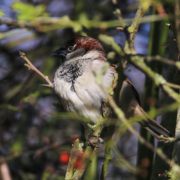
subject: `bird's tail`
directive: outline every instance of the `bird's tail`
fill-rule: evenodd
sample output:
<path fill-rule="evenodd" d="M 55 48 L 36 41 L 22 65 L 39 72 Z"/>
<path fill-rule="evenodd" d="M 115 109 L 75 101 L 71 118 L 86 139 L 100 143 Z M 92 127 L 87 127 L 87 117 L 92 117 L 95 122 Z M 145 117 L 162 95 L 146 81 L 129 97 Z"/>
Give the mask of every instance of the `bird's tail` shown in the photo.
<path fill-rule="evenodd" d="M 147 130 L 154 136 L 158 139 L 163 139 L 163 137 L 167 138 L 170 137 L 170 132 L 165 128 L 157 122 L 156 121 L 152 119 L 148 119 L 148 120 L 142 123 L 143 127 Z"/>
<path fill-rule="evenodd" d="M 164 141 L 168 140 L 167 138 L 171 136 L 168 130 L 150 117 L 149 116 L 143 109 L 140 105 L 140 99 L 138 94 L 136 90 L 132 84 L 129 80 L 125 80 L 122 85 L 122 87 L 119 96 L 119 104 L 121 108 L 124 112 L 127 118 L 129 118 L 135 116 L 139 116 L 143 117 L 144 120 L 140 122 L 139 123 L 155 137 L 160 140 L 164 140 Z"/>
<path fill-rule="evenodd" d="M 140 122 L 141 125 L 147 130 L 155 137 L 160 140 L 163 140 L 163 138 L 167 138 L 171 136 L 169 131 L 155 120 L 150 118 L 143 109 L 139 106 L 139 108 L 142 114 L 146 117 L 147 117 L 147 120 Z"/>

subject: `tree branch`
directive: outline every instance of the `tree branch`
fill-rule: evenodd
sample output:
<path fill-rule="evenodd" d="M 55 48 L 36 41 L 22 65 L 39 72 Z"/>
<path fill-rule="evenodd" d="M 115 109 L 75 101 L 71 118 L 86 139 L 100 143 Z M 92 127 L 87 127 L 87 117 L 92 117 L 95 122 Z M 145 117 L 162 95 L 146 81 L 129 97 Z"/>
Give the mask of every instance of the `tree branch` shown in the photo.
<path fill-rule="evenodd" d="M 116 104 L 111 96 L 108 96 L 108 99 L 111 106 L 114 110 L 120 121 L 122 121 L 129 131 L 137 137 L 141 143 L 145 144 L 148 148 L 157 153 L 166 163 L 170 165 L 170 167 L 173 166 L 177 168 L 177 172 L 180 176 L 180 167 L 173 161 L 167 158 L 167 156 L 159 149 L 153 147 L 153 145 L 148 142 L 134 130 L 125 117 L 123 112 Z"/>
<path fill-rule="evenodd" d="M 177 102 L 180 102 L 180 95 L 173 90 L 173 89 L 169 87 L 169 85 L 166 80 L 163 76 L 153 71 L 149 66 L 145 64 L 145 58 L 140 56 L 133 55 L 134 56 L 129 56 L 130 53 L 133 54 L 133 53 L 129 51 L 127 57 L 126 55 L 122 49 L 119 47 L 118 49 L 118 44 L 115 42 L 113 38 L 106 35 L 101 35 L 99 36 L 100 40 L 109 45 L 123 58 L 127 60 L 134 65 L 139 69 L 141 70 L 152 79 L 157 86 L 161 86 L 165 92 Z"/>
<path fill-rule="evenodd" d="M 25 60 L 26 63 L 25 64 L 26 67 L 28 67 L 28 69 L 33 70 L 35 72 L 42 78 L 47 82 L 47 84 L 43 85 L 51 88 L 53 88 L 53 83 L 49 80 L 48 76 L 46 76 L 35 67 L 28 58 L 27 58 L 25 53 L 21 51 L 19 51 L 19 54 L 22 59 Z"/>
<path fill-rule="evenodd" d="M 125 50 L 126 48 L 128 52 L 130 50 L 128 50 L 129 48 L 132 52 L 136 51 L 134 49 L 134 41 L 139 28 L 139 26 L 141 22 L 141 18 L 143 17 L 144 13 L 143 9 L 141 8 L 143 7 L 139 7 L 137 11 L 134 19 L 131 25 L 128 29 L 129 35 L 129 39 L 128 37 L 127 44 L 125 46 Z"/>
<path fill-rule="evenodd" d="M 164 57 L 158 56 L 144 56 L 145 60 L 150 61 L 157 61 L 170 65 L 174 66 L 180 70 L 180 62 L 178 61 L 174 61 L 170 59 Z"/>
<path fill-rule="evenodd" d="M 35 29 L 37 30 L 37 28 L 35 27 L 36 26 L 31 23 L 23 22 L 19 22 L 12 19 L 0 19 L 0 25 L 3 24 L 5 24 L 9 26 L 12 26 L 20 28 Z"/>
<path fill-rule="evenodd" d="M 2 179 L 3 180 L 12 180 L 10 172 L 8 165 L 5 161 L 5 159 L 1 157 L 0 160 L 0 175 Z"/>
<path fill-rule="evenodd" d="M 56 30 L 63 28 L 72 28 L 76 31 L 77 31 L 81 30 L 84 25 L 85 24 L 79 21 L 74 21 L 68 18 L 70 17 L 66 16 L 65 16 L 60 18 L 54 17 L 38 17 L 35 21 L 31 22 L 21 22 L 15 21 L 11 19 L 0 19 L 0 24 L 5 24 L 9 26 L 14 26 L 20 28 L 35 29 L 36 31 L 43 32 L 51 31 Z M 124 24 L 129 24 L 133 22 L 134 20 L 134 18 L 130 18 L 128 19 L 124 19 L 124 21 L 115 20 L 111 21 L 102 21 L 92 20 L 86 19 L 87 23 L 86 23 L 88 28 L 109 28 L 121 26 L 124 26 Z M 166 19 L 172 18 L 174 17 L 168 16 L 163 16 L 163 17 L 159 15 L 150 15 L 141 18 L 138 20 L 140 24 L 141 23 L 151 22 L 160 21 Z"/>

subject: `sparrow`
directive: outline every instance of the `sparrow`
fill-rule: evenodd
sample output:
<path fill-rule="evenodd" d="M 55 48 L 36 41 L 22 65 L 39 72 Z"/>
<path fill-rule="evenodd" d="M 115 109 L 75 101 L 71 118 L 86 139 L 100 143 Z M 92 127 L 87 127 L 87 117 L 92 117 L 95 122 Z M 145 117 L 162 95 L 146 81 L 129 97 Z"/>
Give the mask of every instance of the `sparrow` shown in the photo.
<path fill-rule="evenodd" d="M 86 117 L 91 119 L 95 124 L 101 115 L 102 115 L 103 103 L 107 101 L 107 95 L 97 82 L 96 74 L 103 71 L 106 66 L 108 62 L 105 52 L 103 47 L 98 40 L 90 37 L 77 37 L 71 41 L 66 48 L 61 48 L 55 51 L 54 55 L 61 58 L 62 62 L 56 71 L 54 77 L 53 85 L 55 91 L 64 107 L 67 111 L 74 112 L 78 113 Z M 127 78 L 123 83 L 121 89 L 119 93 L 119 104 L 120 108 L 124 111 L 125 116 L 128 118 L 138 115 L 142 115 L 147 117 L 147 119 L 139 123 L 146 129 L 154 136 L 159 139 L 160 136 L 169 137 L 169 131 L 161 125 L 154 120 L 148 117 L 144 110 L 140 105 L 139 95 L 134 87 L 130 81 Z M 113 81 L 115 77 L 115 68 L 109 65 L 105 72 L 102 75 L 102 86 L 107 90 L 111 88 Z"/>

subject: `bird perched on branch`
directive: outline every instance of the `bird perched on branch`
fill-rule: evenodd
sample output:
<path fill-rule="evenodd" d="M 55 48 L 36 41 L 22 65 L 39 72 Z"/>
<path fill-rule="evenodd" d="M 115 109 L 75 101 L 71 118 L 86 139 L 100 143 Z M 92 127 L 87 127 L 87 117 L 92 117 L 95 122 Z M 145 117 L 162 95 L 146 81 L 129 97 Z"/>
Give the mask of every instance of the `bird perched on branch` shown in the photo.
<path fill-rule="evenodd" d="M 77 37 L 65 48 L 61 48 L 55 51 L 55 55 L 63 59 L 62 63 L 57 70 L 54 77 L 54 88 L 56 93 L 62 101 L 63 105 L 67 111 L 76 112 L 82 115 L 91 119 L 95 124 L 102 113 L 102 104 L 107 101 L 107 96 L 103 89 L 99 85 L 96 80 L 96 75 L 102 72 L 101 84 L 105 89 L 109 89 L 113 82 L 115 75 L 115 69 L 110 65 L 104 70 L 108 62 L 106 56 L 105 52 L 100 42 L 93 38 L 87 37 Z M 169 134 L 168 130 L 159 124 L 154 120 L 148 117 L 140 105 L 139 100 L 138 93 L 129 80 L 125 80 L 122 85 L 119 95 L 119 104 L 125 114 L 127 118 L 137 115 L 142 115 L 147 117 L 147 119 L 140 123 L 143 127 L 149 131 L 152 135 L 158 138 L 162 135 L 169 138 Z"/>

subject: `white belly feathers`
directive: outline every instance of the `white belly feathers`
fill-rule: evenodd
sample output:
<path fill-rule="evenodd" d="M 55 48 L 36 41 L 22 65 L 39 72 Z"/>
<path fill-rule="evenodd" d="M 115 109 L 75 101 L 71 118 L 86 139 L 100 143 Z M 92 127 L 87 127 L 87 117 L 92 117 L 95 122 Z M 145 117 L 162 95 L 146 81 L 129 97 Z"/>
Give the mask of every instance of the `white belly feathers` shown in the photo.
<path fill-rule="evenodd" d="M 106 97 L 103 91 L 96 82 L 96 79 L 94 73 L 95 72 L 101 71 L 104 66 L 105 62 L 104 61 L 96 60 L 90 60 L 88 58 L 78 63 L 82 63 L 80 65 L 76 65 L 80 68 L 84 68 L 79 73 L 72 70 L 73 71 L 69 73 L 76 73 L 77 77 L 75 76 L 74 75 L 75 79 L 71 79 L 71 77 L 68 79 L 63 77 L 65 76 L 67 77 L 71 75 L 66 72 L 64 74 L 63 68 L 66 68 L 61 65 L 58 69 L 55 74 L 54 81 L 54 87 L 55 91 L 64 105 L 67 110 L 70 111 L 79 113 L 91 119 L 96 123 L 101 113 L 101 105 L 103 101 L 105 101 Z M 109 68 L 108 69 L 103 77 L 102 82 L 105 88 L 110 88 L 114 75 L 113 71 Z M 72 63 L 67 61 L 63 64 L 68 63 L 66 64 Z M 60 75 L 60 72 L 63 72 L 63 76 Z M 74 62 L 80 60 L 74 60 Z"/>

